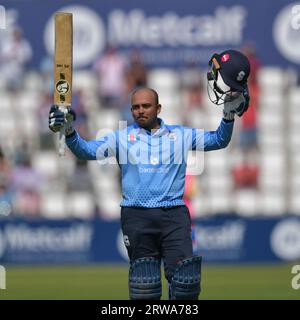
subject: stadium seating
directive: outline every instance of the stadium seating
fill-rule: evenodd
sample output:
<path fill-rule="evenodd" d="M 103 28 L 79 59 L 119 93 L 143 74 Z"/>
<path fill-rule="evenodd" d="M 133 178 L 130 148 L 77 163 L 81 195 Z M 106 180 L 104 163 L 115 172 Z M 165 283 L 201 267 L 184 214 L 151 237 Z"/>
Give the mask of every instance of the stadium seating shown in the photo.
<path fill-rule="evenodd" d="M 75 218 L 86 219 L 90 219 L 94 216 L 95 212 L 93 194 L 92 194 L 88 192 L 71 192 L 68 196 L 66 200 L 67 204 L 67 211 L 69 216 Z"/>
<path fill-rule="evenodd" d="M 258 143 L 257 159 L 259 166 L 258 187 L 239 189 L 234 185 L 232 174 L 233 167 L 242 163 L 243 155 L 238 146 L 238 141 L 241 125 L 241 119 L 237 119 L 231 144 L 225 149 L 204 154 L 204 170 L 197 178 L 199 186 L 192 201 L 196 217 L 200 217 L 232 212 L 242 216 L 300 214 L 300 202 L 299 198 L 300 186 L 300 140 L 299 136 L 300 118 L 300 88 L 295 85 L 294 77 L 288 76 L 288 71 L 273 67 L 266 67 L 259 70 L 258 79 L 261 92 L 257 111 L 258 127 L 257 133 Z M 87 173 L 90 177 L 93 191 L 71 190 L 69 184 L 77 169 L 75 158 L 68 150 L 66 158 L 60 160 L 55 149 L 39 150 L 40 133 L 36 123 L 42 124 L 47 132 L 47 112 L 41 110 L 41 101 L 43 97 L 41 78 L 38 73 L 28 72 L 24 89 L 15 94 L 5 91 L 5 87 L 1 81 L 0 128 L 1 145 L 8 157 L 14 160 L 21 137 L 30 147 L 32 168 L 42 176 L 40 192 L 41 202 L 41 215 L 48 218 L 57 218 L 74 217 L 88 219 L 94 215 L 96 207 L 104 219 L 117 219 L 119 215 L 120 190 L 119 179 L 119 169 L 117 165 L 104 167 L 95 162 L 87 162 Z M 212 104 L 207 97 L 206 88 L 202 92 L 203 99 L 200 107 L 188 109 L 184 104 L 180 84 L 180 77 L 177 71 L 166 69 L 155 69 L 148 72 L 149 86 L 155 88 L 159 93 L 162 106 L 161 117 L 169 124 L 181 124 L 207 130 L 214 130 L 219 124 L 223 109 Z M 117 129 L 121 114 L 119 109 L 104 109 L 99 101 L 95 76 L 90 70 L 75 71 L 74 86 L 83 96 L 84 107 L 87 113 L 88 133 L 91 138 L 100 136 L 111 130 Z M 53 136 L 55 146 L 57 147 L 57 136 Z"/>

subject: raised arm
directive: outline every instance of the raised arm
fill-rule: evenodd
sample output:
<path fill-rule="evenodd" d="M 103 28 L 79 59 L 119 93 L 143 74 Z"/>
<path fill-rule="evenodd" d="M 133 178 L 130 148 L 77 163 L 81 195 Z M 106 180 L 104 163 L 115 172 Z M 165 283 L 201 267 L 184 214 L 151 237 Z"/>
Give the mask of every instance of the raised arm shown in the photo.
<path fill-rule="evenodd" d="M 66 144 L 70 149 L 79 159 L 88 160 L 100 160 L 109 157 L 116 156 L 118 143 L 117 142 L 117 132 L 112 132 L 98 139 L 87 141 L 80 137 L 80 136 L 73 127 L 73 122 L 76 118 L 75 112 L 73 110 L 69 109 L 67 113 L 65 113 L 56 106 L 52 106 L 49 113 L 49 127 L 51 131 L 55 132 L 59 132 L 64 124 L 66 139 Z"/>
<path fill-rule="evenodd" d="M 194 129 L 195 131 L 193 134 L 193 149 L 208 151 L 220 149 L 225 148 L 229 143 L 231 139 L 233 130 L 234 123 L 234 119 L 235 115 L 242 116 L 248 107 L 248 103 L 245 98 L 242 94 L 237 94 L 235 98 L 231 100 L 227 101 L 225 100 L 223 111 L 223 118 L 217 130 L 213 131 L 205 131 Z"/>
<path fill-rule="evenodd" d="M 233 129 L 234 121 L 229 121 L 222 119 L 222 120 L 217 130 L 213 131 L 206 131 L 195 129 L 193 129 L 193 137 L 192 142 L 193 140 L 192 149 L 195 150 L 200 150 L 209 151 L 221 149 L 226 147 L 229 143 L 231 139 Z"/>
<path fill-rule="evenodd" d="M 116 156 L 117 143 L 116 140 L 116 132 L 113 132 L 105 136 L 98 139 L 87 141 L 81 138 L 79 134 L 74 130 L 72 134 L 66 137 L 66 143 L 67 145 L 73 153 L 75 155 L 80 159 L 89 160 L 101 160 L 108 157 Z"/>

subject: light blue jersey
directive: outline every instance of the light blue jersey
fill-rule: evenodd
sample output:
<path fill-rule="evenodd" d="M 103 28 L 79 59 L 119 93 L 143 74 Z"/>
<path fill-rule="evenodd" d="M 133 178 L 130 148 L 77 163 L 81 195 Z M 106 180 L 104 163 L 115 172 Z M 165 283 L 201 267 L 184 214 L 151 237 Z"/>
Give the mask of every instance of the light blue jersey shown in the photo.
<path fill-rule="evenodd" d="M 151 132 L 140 127 L 136 123 L 123 129 L 118 130 L 96 140 L 86 141 L 80 137 L 77 132 L 66 138 L 67 145 L 78 158 L 88 160 L 102 160 L 111 157 L 115 157 L 120 167 L 122 176 L 122 199 L 121 206 L 154 208 L 157 207 L 169 207 L 173 206 L 184 205 L 183 197 L 187 160 L 189 150 L 201 150 L 207 151 L 220 149 L 226 147 L 231 139 L 233 128 L 233 121 L 228 123 L 222 120 L 217 130 L 210 132 L 192 128 L 176 125 L 166 125 L 160 118 L 160 128 L 155 131 Z"/>

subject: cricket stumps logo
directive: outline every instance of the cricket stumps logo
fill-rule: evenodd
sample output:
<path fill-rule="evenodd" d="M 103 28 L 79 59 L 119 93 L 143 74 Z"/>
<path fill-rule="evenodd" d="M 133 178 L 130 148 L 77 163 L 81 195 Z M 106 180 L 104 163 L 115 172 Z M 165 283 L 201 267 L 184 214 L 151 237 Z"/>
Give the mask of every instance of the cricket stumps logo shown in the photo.
<path fill-rule="evenodd" d="M 70 91 L 70 87 L 69 83 L 65 80 L 60 80 L 56 83 L 55 87 L 56 91 L 61 95 L 65 95 Z"/>

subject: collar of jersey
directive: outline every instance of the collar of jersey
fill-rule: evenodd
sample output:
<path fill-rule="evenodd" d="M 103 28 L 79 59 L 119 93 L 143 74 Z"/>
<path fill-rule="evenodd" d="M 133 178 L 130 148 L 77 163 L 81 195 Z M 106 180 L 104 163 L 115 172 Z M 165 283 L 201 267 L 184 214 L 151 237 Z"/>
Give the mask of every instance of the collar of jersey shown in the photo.
<path fill-rule="evenodd" d="M 160 125 L 160 127 L 158 130 L 157 129 L 153 135 L 152 133 L 152 137 L 159 137 L 164 135 L 165 134 L 169 133 L 170 131 L 167 126 L 161 118 L 158 118 L 158 121 Z M 137 134 L 143 134 L 150 135 L 149 131 L 146 130 L 140 127 L 137 122 L 134 122 L 133 127 L 135 129 Z"/>

